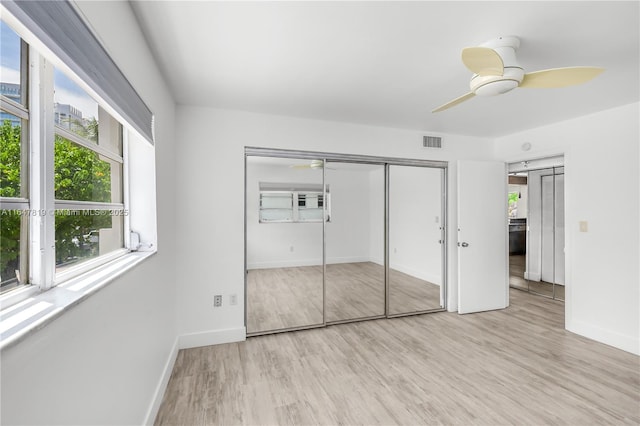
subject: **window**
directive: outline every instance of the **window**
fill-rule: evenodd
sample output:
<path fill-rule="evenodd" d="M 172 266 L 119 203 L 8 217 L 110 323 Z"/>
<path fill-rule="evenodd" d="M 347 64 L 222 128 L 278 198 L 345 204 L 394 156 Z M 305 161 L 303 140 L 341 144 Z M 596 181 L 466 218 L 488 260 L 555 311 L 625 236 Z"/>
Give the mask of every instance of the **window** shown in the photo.
<path fill-rule="evenodd" d="M 325 195 L 322 191 L 322 185 L 298 184 L 293 185 L 289 184 L 270 183 L 260 182 L 259 223 L 284 223 L 289 222 L 293 223 L 306 222 L 322 222 L 324 207 L 324 199 Z M 330 215 L 330 204 L 327 202 L 327 221 L 329 221 Z M 330 197 L 329 188 L 328 184 L 326 190 L 327 201 Z"/>
<path fill-rule="evenodd" d="M 34 283 L 43 290 L 87 270 L 80 265 L 92 259 L 96 266 L 126 252 L 125 245 L 125 218 L 128 212 L 124 203 L 124 167 L 126 158 L 123 143 L 123 126 L 75 81 L 28 46 L 5 22 L 0 21 L 1 40 L 0 167 L 0 294 Z M 31 120 L 47 123 L 29 133 Z M 29 79 L 29 69 L 37 69 L 35 76 Z M 33 111 L 28 108 L 30 104 L 42 106 Z M 31 84 L 39 89 L 30 91 Z"/>
<path fill-rule="evenodd" d="M 27 107 L 28 47 L 10 27 L 0 20 L 0 40 L 1 44 L 0 73 L 2 77 L 0 84 L 0 220 L 0 293 L 19 287 L 27 281 L 28 273 L 28 219 L 27 214 L 29 206 L 28 193 L 28 129 L 29 111 Z"/>
<path fill-rule="evenodd" d="M 70 266 L 123 248 L 123 221 L 124 209 L 122 191 L 123 160 L 122 153 L 122 126 L 105 111 L 81 88 L 57 68 L 54 72 L 54 112 L 55 134 L 54 162 L 55 224 L 55 257 L 56 271 L 61 272 Z"/>

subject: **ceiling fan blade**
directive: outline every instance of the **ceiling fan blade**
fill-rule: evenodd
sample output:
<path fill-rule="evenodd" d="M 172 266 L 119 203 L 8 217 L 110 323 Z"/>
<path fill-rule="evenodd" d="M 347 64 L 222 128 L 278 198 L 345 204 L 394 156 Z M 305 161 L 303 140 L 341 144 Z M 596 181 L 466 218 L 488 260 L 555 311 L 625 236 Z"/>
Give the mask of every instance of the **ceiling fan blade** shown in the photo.
<path fill-rule="evenodd" d="M 502 76 L 504 72 L 504 64 L 499 54 L 494 49 L 483 47 L 469 47 L 462 50 L 462 60 L 465 66 L 474 73 L 483 76 L 495 75 Z"/>
<path fill-rule="evenodd" d="M 592 67 L 569 67 L 565 68 L 561 68 L 542 70 L 525 74 L 523 79 L 519 87 L 528 88 L 557 88 L 581 84 L 586 82 L 594 78 L 604 71 L 604 68 Z"/>
<path fill-rule="evenodd" d="M 434 113 L 442 111 L 448 109 L 465 101 L 475 96 L 475 94 L 471 92 L 468 93 L 457 98 L 433 110 L 432 113 Z"/>

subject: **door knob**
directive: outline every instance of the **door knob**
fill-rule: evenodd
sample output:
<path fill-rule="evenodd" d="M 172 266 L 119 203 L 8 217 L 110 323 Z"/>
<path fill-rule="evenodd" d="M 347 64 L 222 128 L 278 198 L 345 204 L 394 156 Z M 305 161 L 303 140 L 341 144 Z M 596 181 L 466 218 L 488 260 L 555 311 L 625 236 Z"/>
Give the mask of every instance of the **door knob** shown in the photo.
<path fill-rule="evenodd" d="M 469 245 L 467 242 L 463 242 L 459 245 L 461 245 L 461 247 L 465 248 L 469 246 Z"/>

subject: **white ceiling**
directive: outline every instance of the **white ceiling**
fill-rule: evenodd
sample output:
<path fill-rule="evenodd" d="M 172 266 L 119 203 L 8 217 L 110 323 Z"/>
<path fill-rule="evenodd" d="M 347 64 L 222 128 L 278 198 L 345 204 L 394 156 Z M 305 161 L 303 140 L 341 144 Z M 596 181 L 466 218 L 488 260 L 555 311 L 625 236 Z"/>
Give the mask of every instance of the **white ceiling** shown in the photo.
<path fill-rule="evenodd" d="M 178 103 L 428 131 L 442 133 L 495 137 L 639 101 L 640 14 L 638 1 L 618 2 L 541 2 L 457 2 L 239 2 L 133 1 L 132 7 Z M 475 98 L 449 110 L 433 114 L 432 109 L 469 91 L 468 84 L 471 74 L 460 61 L 461 48 L 477 45 L 501 35 L 517 35 L 522 42 L 517 57 L 527 72 L 549 68 L 587 65 L 607 68 L 604 74 L 583 85 L 559 89 L 518 89 L 497 97 Z"/>

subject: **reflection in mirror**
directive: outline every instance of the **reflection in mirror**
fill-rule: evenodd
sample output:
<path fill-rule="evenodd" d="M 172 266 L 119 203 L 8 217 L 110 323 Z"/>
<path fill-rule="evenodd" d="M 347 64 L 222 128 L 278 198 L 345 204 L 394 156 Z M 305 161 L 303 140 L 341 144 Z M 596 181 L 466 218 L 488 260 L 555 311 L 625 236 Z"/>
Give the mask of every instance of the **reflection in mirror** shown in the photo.
<path fill-rule="evenodd" d="M 439 243 L 442 238 L 442 183 L 443 173 L 441 169 L 418 167 L 389 165 L 389 302 L 388 314 L 393 315 L 444 308 L 444 292 L 442 268 L 443 260 L 443 245 Z"/>
<path fill-rule="evenodd" d="M 527 222 L 529 193 L 527 172 L 512 172 L 508 178 L 508 204 L 509 242 L 509 283 L 511 287 L 518 288 L 522 290 L 528 290 L 529 286 L 528 280 L 525 277 L 525 256 L 527 252 Z"/>
<path fill-rule="evenodd" d="M 526 171 L 509 174 L 509 283 L 512 288 L 516 288 L 547 297 L 564 300 L 564 169 L 560 166 Z"/>
<path fill-rule="evenodd" d="M 341 321 L 385 315 L 384 228 L 384 165 L 328 162 L 325 174 L 326 182 L 331 189 L 331 198 L 332 208 L 331 221 L 326 224 L 326 322 Z"/>
<path fill-rule="evenodd" d="M 246 280 L 247 302 L 247 333 L 255 333 L 323 324 L 323 225 L 322 220 L 323 202 L 323 162 L 311 162 L 307 160 L 248 156 L 246 168 L 246 225 L 247 275 Z"/>

